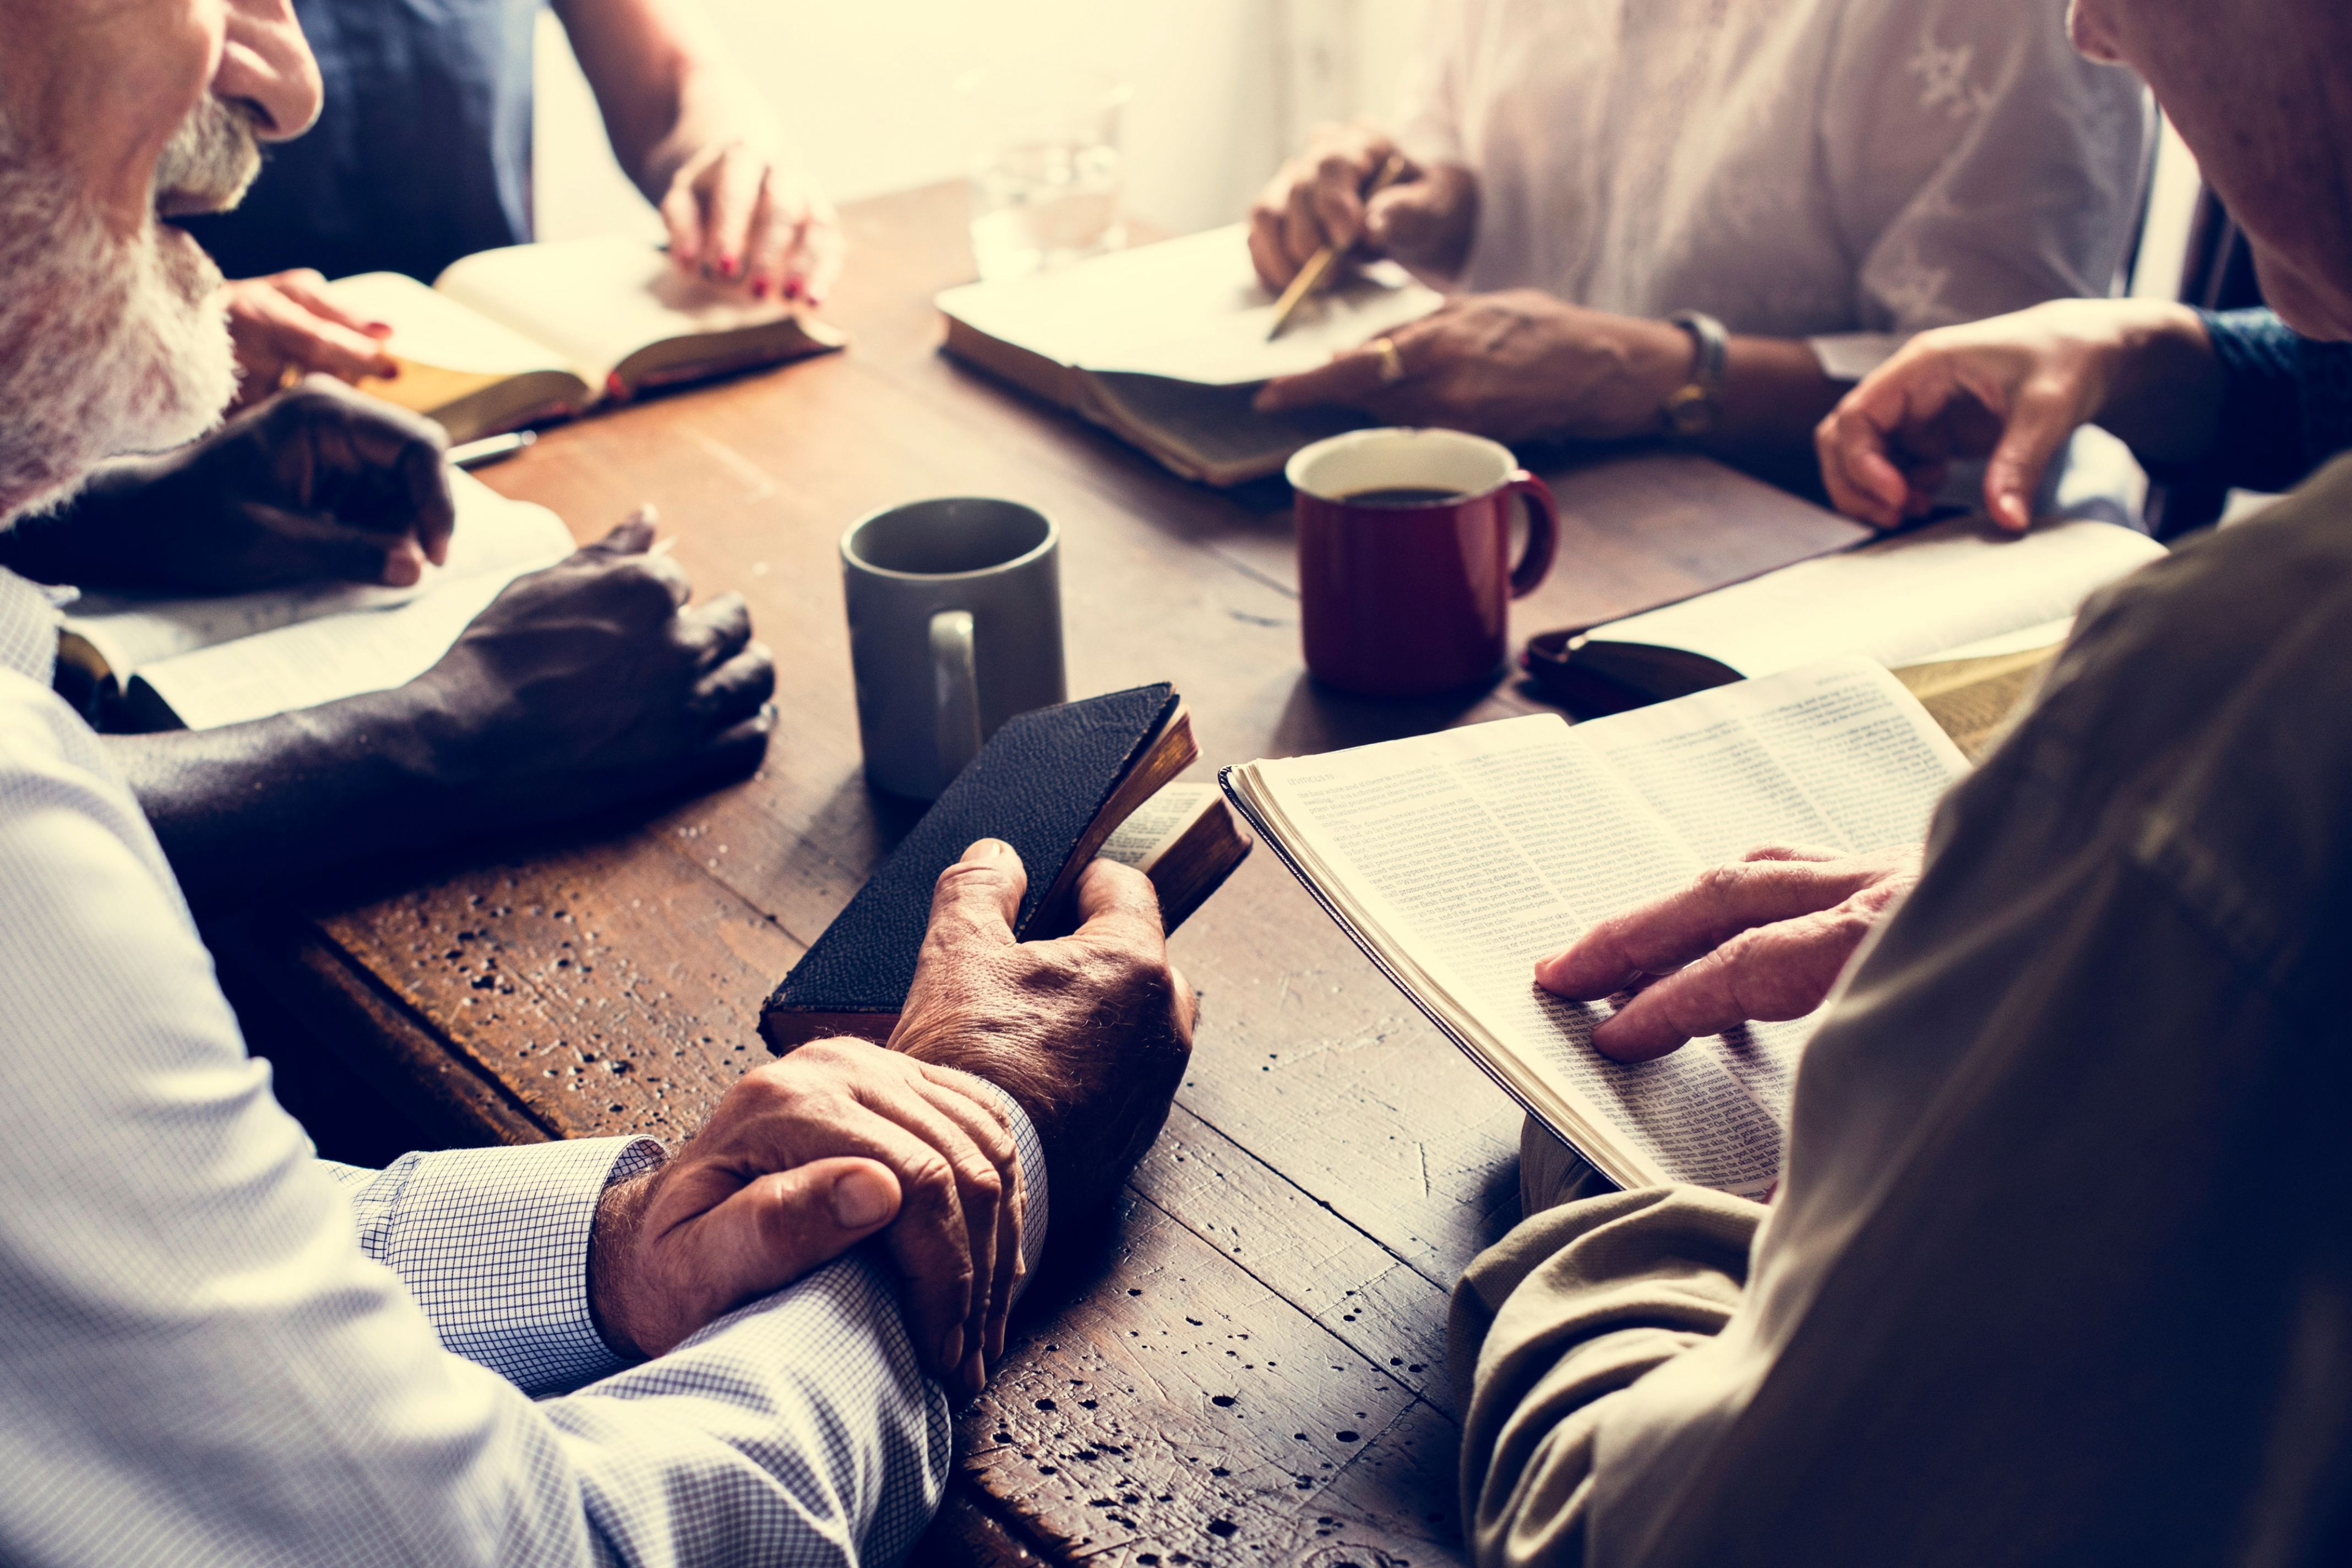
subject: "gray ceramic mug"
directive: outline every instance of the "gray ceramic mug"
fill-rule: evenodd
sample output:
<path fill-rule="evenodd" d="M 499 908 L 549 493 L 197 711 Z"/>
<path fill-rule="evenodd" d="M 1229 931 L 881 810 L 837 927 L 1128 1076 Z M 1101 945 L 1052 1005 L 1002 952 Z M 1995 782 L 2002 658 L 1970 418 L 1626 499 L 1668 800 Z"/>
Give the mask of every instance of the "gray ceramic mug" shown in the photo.
<path fill-rule="evenodd" d="M 1033 508 L 1002 500 L 962 496 L 919 501 L 879 510 L 850 525 L 840 544 L 861 737 L 868 779 L 879 789 L 918 799 L 935 799 L 1005 719 L 1067 699 L 1058 586 L 1058 530 L 1051 519 Z"/>

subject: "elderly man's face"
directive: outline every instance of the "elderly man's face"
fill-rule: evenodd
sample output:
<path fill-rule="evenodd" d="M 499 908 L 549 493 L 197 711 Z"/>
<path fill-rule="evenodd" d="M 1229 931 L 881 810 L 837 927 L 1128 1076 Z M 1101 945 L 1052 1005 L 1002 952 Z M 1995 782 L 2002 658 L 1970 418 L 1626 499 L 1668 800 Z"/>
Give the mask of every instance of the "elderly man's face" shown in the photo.
<path fill-rule="evenodd" d="M 286 0 L 0 0 L 0 522 L 67 494 L 95 462 L 113 453 L 172 446 L 203 431 L 235 387 L 224 322 L 211 298 L 219 275 L 186 234 L 161 220 L 233 205 L 257 166 L 257 141 L 297 135 L 315 119 L 320 96 L 317 69 Z"/>
<path fill-rule="evenodd" d="M 2252 240 L 2265 297 L 2291 324 L 2309 336 L 2352 340 L 2352 0 L 2074 0 L 2072 24 L 2077 47 L 2095 58 L 2122 60 L 2140 70 L 2199 159 L 2204 173 Z"/>

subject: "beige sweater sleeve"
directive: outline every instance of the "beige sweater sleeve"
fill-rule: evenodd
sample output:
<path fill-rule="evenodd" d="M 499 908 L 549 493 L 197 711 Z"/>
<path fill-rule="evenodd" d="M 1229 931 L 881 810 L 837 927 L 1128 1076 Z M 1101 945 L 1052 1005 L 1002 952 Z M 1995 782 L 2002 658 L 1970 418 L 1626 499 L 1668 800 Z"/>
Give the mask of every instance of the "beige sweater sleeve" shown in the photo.
<path fill-rule="evenodd" d="M 1717 1333 L 1741 1298 L 1754 1233 L 1767 1211 L 1753 1202 L 1703 1189 L 1673 1187 L 1612 1194 L 1536 1214 L 1472 1263 L 1454 1293 L 1448 1352 L 1458 1406 L 1466 1412 L 1462 1457 L 1463 1516 L 1475 1562 L 1482 1566 L 1580 1561 L 1595 1431 L 1610 1399 L 1663 1362 Z"/>

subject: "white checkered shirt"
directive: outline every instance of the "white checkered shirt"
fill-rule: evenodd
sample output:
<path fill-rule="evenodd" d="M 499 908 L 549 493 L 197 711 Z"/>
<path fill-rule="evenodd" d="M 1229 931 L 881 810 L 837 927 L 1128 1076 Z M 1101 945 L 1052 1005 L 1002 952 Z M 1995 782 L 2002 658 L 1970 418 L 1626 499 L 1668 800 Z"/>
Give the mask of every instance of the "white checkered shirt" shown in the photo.
<path fill-rule="evenodd" d="M 714 1324 L 666 1357 L 624 1368 L 593 1331 L 585 1292 L 586 1237 L 606 1184 L 660 1160 L 658 1144 L 624 1139 L 409 1155 L 381 1173 L 324 1164 L 271 1095 L 268 1065 L 250 1059 L 153 835 L 89 733 L 48 688 L 55 616 L 37 589 L 0 570 L 0 1562 L 34 1564 L 890 1563 L 901 1559 L 937 1508 L 951 1456 L 946 1401 L 916 1367 L 887 1262 L 855 1253 Z M 1029 1257 L 1043 1244 L 1047 1194 L 1034 1128 L 1012 1111 L 1030 1193 Z"/>

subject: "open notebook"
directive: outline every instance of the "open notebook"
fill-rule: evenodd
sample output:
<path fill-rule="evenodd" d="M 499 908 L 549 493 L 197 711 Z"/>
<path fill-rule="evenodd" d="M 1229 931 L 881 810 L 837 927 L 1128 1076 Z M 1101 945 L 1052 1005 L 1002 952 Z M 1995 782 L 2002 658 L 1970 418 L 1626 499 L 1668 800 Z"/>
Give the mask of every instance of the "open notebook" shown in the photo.
<path fill-rule="evenodd" d="M 61 626 L 60 658 L 114 695 L 131 722 L 142 728 L 214 728 L 404 684 L 432 667 L 509 581 L 569 556 L 575 545 L 562 520 L 544 507 L 506 499 L 461 471 L 450 471 L 457 519 L 446 565 L 427 568 L 419 584 L 399 589 L 343 583 L 315 583 L 232 595 L 203 597 L 91 594 L 71 605 Z"/>
<path fill-rule="evenodd" d="M 1799 1053 L 1812 1019 L 1750 1026 L 1638 1066 L 1604 1059 L 1588 1043 L 1607 1005 L 1562 1001 L 1534 985 L 1532 966 L 1604 917 L 1685 886 L 1697 872 L 1769 841 L 1864 852 L 1922 838 L 1937 798 L 1968 764 L 1925 710 L 1876 662 L 1852 656 L 1571 727 L 1555 714 L 1509 719 L 1317 756 L 1248 763 L 1220 776 L 1235 805 L 1338 923 L 1428 1017 L 1524 1108 L 1622 1186 L 1685 1182 L 1760 1196 L 1778 1180 Z"/>
<path fill-rule="evenodd" d="M 1115 432 L 1186 478 L 1225 486 L 1277 471 L 1298 447 L 1365 421 L 1339 409 L 1261 416 L 1249 407 L 1255 388 L 1272 377 L 1302 372 L 1438 308 L 1442 298 L 1391 262 L 1378 263 L 1304 304 L 1280 338 L 1267 342 L 1275 300 L 1257 279 L 1247 252 L 1244 226 L 1236 226 L 1110 254 L 1031 277 L 949 289 L 936 299 L 948 321 L 947 351 Z"/>

